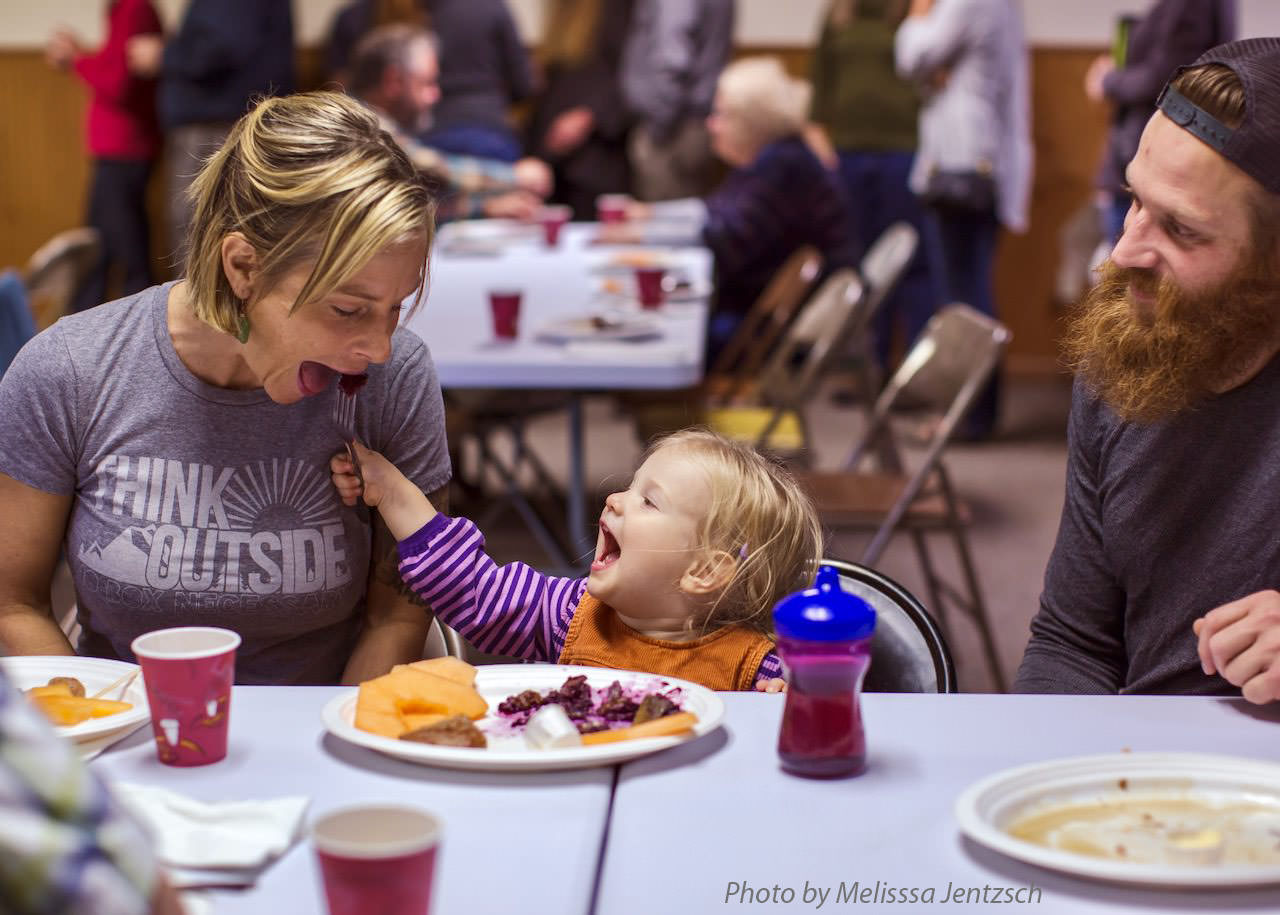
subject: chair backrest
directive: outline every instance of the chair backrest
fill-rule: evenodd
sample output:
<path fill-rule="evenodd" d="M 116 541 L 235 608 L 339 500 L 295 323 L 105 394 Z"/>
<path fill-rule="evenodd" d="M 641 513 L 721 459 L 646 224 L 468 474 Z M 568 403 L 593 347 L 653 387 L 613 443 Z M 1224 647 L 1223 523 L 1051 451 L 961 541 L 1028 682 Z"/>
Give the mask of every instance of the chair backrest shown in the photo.
<path fill-rule="evenodd" d="M 877 399 L 870 423 L 847 465 L 854 468 L 873 442 L 879 443 L 887 432 L 890 413 L 900 397 L 943 415 L 927 443 L 928 454 L 925 463 L 931 464 L 990 377 L 1012 335 L 1004 325 L 964 304 L 954 303 L 940 310 L 929 322 Z"/>
<path fill-rule="evenodd" d="M 26 286 L 33 311 L 38 317 L 40 326 L 47 326 L 65 314 L 77 290 L 99 258 L 102 243 L 100 234 L 96 229 L 84 227 L 60 232 L 39 248 L 30 258 L 23 272 L 23 280 Z"/>
<path fill-rule="evenodd" d="M 774 274 L 708 372 L 712 377 L 729 375 L 746 380 L 751 380 L 802 304 L 823 269 L 823 258 L 816 248 L 803 245 L 791 255 Z"/>
<path fill-rule="evenodd" d="M 22 346 L 35 335 L 36 329 L 24 286 L 16 271 L 7 270 L 0 273 L 0 376 L 2 376 Z"/>
<path fill-rule="evenodd" d="M 919 243 L 919 233 L 910 223 L 898 221 L 886 228 L 867 251 L 862 260 L 859 269 L 871 301 L 870 309 L 874 313 L 897 285 L 915 254 Z"/>
<path fill-rule="evenodd" d="M 845 342 L 868 325 L 871 315 L 863 283 L 853 269 L 843 268 L 831 274 L 805 303 L 797 316 L 787 328 L 758 376 L 759 389 L 765 402 L 787 406 L 801 405 L 811 395 L 835 357 L 843 351 Z"/>
<path fill-rule="evenodd" d="M 840 560 L 824 559 L 824 563 L 839 570 L 842 589 L 864 599 L 876 612 L 876 626 L 871 645 L 872 661 L 863 689 L 874 692 L 953 693 L 957 691 L 954 663 L 949 648 L 938 624 L 919 601 L 908 591 L 892 579 L 868 567 Z"/>

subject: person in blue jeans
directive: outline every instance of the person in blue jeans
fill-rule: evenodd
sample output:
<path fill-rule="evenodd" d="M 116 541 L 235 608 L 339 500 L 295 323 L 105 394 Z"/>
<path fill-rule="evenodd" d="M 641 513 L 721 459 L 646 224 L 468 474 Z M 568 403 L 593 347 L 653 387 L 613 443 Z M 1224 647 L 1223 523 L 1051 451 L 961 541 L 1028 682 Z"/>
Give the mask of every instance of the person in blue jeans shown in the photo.
<path fill-rule="evenodd" d="M 840 176 L 846 189 L 853 234 L 860 241 L 859 258 L 894 222 L 905 221 L 917 230 L 922 241 L 896 288 L 882 305 L 874 324 L 874 351 L 882 371 L 891 369 L 896 342 L 908 348 L 941 304 L 943 295 L 936 259 L 938 246 L 924 208 L 907 184 L 916 153 L 919 94 L 914 85 L 895 74 L 894 35 L 907 9 L 902 0 L 832 0 L 812 60 L 813 97 L 811 119 L 825 130 L 838 154 Z"/>

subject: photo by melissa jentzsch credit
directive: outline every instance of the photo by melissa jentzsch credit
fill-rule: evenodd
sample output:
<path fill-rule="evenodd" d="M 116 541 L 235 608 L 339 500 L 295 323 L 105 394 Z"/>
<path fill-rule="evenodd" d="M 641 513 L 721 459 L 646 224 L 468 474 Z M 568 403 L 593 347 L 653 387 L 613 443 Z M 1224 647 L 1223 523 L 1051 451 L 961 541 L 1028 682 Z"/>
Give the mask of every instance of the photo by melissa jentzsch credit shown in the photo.
<path fill-rule="evenodd" d="M 843 881 L 833 885 L 815 884 L 806 880 L 802 887 L 777 884 L 757 885 L 747 881 L 730 880 L 726 884 L 723 900 L 724 904 L 741 903 L 796 904 L 820 909 L 827 905 L 880 905 L 936 903 L 1001 904 L 1037 904 L 1041 902 L 1042 890 L 1034 885 L 958 885 L 949 881 L 944 885 L 899 886 L 880 881 Z"/>

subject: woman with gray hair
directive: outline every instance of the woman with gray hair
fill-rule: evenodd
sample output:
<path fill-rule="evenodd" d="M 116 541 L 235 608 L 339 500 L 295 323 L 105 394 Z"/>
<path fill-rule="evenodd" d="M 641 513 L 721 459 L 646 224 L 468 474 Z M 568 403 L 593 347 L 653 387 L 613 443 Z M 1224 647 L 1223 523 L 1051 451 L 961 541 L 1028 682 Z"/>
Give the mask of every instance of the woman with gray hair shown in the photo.
<path fill-rule="evenodd" d="M 745 58 L 726 67 L 719 80 L 712 113 L 707 120 L 713 152 L 733 169 L 720 186 L 704 200 L 666 202 L 643 208 L 660 219 L 682 214 L 698 220 L 701 239 L 714 253 L 716 278 L 715 302 L 708 331 L 708 357 L 712 359 L 729 340 L 745 314 L 786 258 L 803 245 L 812 245 L 823 254 L 826 270 L 857 265 L 857 241 L 850 223 L 845 192 L 838 176 L 821 161 L 805 137 L 811 92 L 808 82 L 789 76 L 776 57 Z"/>

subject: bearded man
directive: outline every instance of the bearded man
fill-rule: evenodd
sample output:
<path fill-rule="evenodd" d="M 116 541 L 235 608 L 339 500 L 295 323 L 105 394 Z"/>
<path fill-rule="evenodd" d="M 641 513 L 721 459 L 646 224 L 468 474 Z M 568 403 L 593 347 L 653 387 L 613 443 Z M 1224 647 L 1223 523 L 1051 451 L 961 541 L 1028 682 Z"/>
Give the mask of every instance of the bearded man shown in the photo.
<path fill-rule="evenodd" d="M 1014 689 L 1019 692 L 1240 694 L 1255 703 L 1280 699 L 1280 594 L 1272 590 L 1280 577 L 1280 204 L 1280 37 L 1223 44 L 1177 72 L 1166 87 L 1126 173 L 1134 199 L 1110 261 L 1068 335 L 1067 354 L 1078 373 L 1071 414 L 1066 497 L 1058 538 L 1046 573 L 1045 588 Z"/>

